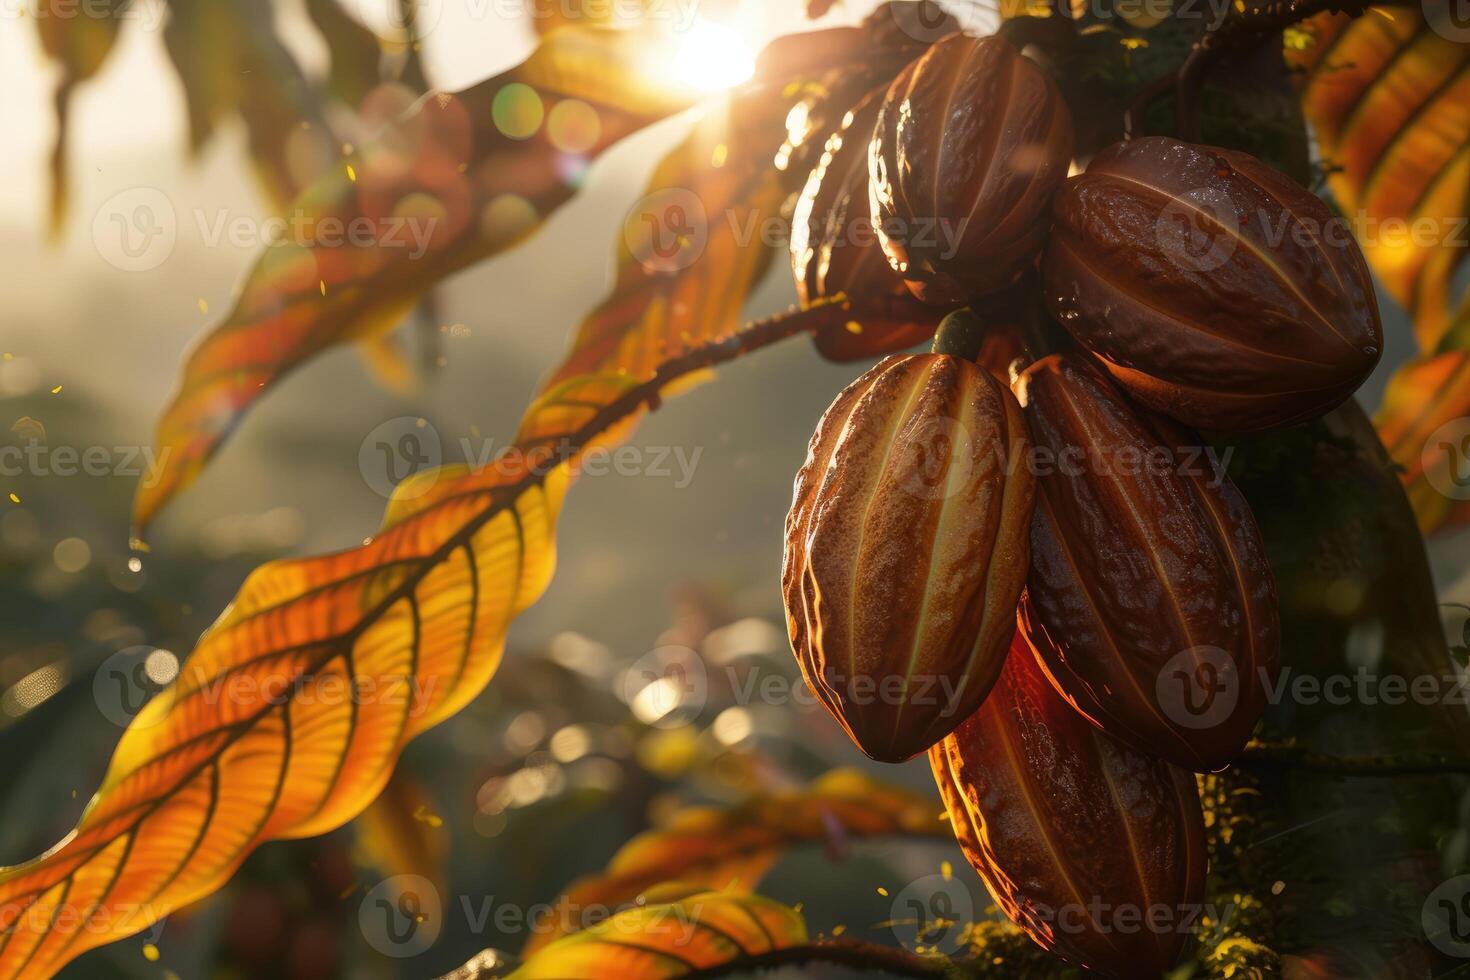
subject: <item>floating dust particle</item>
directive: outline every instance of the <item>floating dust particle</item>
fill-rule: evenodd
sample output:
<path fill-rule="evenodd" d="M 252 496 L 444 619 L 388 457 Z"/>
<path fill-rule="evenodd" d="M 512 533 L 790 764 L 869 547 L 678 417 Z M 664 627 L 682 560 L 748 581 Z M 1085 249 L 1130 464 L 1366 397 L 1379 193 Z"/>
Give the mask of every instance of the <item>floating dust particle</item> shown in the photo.
<path fill-rule="evenodd" d="M 953 874 L 953 868 L 951 862 L 945 860 L 941 865 L 941 874 L 944 880 L 947 881 L 952 880 Z"/>
<path fill-rule="evenodd" d="M 209 310 L 209 305 L 206 299 L 201 297 L 196 301 L 201 314 L 208 314 Z"/>
<path fill-rule="evenodd" d="M 356 182 L 357 176 L 355 169 L 351 164 L 346 164 L 346 171 L 349 181 Z"/>
<path fill-rule="evenodd" d="M 417 821 L 423 823 L 433 828 L 438 828 L 443 826 L 443 819 L 428 809 L 427 805 L 421 805 L 414 811 L 413 818 Z"/>
<path fill-rule="evenodd" d="M 21 501 L 20 497 L 14 492 L 10 492 L 8 496 L 11 502 L 18 505 Z"/>
<path fill-rule="evenodd" d="M 324 280 L 320 280 L 319 283 L 321 295 L 325 297 L 326 296 L 327 288 Z"/>
<path fill-rule="evenodd" d="M 832 937 L 839 937 L 844 934 L 847 926 L 839 924 L 832 929 Z"/>
<path fill-rule="evenodd" d="M 61 393 L 64 385 L 57 385 L 50 391 L 53 395 Z"/>
<path fill-rule="evenodd" d="M 1271 886 L 1271 893 L 1274 895 L 1280 895 L 1284 890 L 1286 886 L 1284 881 L 1278 880 Z"/>
<path fill-rule="evenodd" d="M 845 324 L 845 328 L 850 334 L 858 335 L 863 332 L 863 328 L 861 324 L 856 321 L 849 321 Z"/>
<path fill-rule="evenodd" d="M 885 887 L 879 886 L 876 890 L 879 895 L 884 897 L 888 897 L 889 893 Z"/>
<path fill-rule="evenodd" d="M 143 951 L 144 958 L 150 962 L 157 962 L 160 958 L 160 952 L 157 946 L 152 943 L 144 944 Z"/>

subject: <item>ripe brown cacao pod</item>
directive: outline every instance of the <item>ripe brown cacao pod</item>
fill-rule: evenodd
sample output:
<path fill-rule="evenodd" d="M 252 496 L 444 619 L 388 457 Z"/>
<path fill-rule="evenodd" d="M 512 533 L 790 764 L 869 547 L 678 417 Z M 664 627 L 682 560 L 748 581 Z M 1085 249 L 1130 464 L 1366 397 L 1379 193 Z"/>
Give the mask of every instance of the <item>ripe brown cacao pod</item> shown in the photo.
<path fill-rule="evenodd" d="M 1281 630 L 1274 581 L 1259 531 L 1248 506 L 1200 438 L 1172 421 L 1134 406 L 1086 355 L 1052 355 L 1024 370 L 1015 383 L 1034 445 L 1038 497 L 1032 532 L 1032 562 L 1021 620 L 1023 631 L 1059 692 L 1092 723 L 1136 748 L 1190 769 L 1209 772 L 1224 767 L 1244 746 L 1262 712 L 1277 669 Z"/>
<path fill-rule="evenodd" d="M 1042 263 L 1046 300 L 1051 312 L 1082 344 L 1101 357 L 1112 374 L 1140 402 L 1194 427 L 1229 431 L 1257 430 L 1316 417 L 1344 401 L 1374 369 L 1383 346 L 1378 308 L 1367 265 L 1352 236 L 1319 199 L 1261 161 L 1239 152 L 1151 137 L 1109 147 L 1056 195 L 1054 228 Z"/>
<path fill-rule="evenodd" d="M 798 476 L 787 521 L 783 585 L 790 638 L 806 682 L 863 751 L 879 761 L 900 761 L 926 750 L 974 711 L 995 682 L 1014 628 L 1015 607 L 1024 584 L 1034 480 L 1023 464 L 1027 445 L 1020 409 L 1007 387 L 973 362 L 940 353 L 888 357 L 838 395 L 821 420 Z"/>
<path fill-rule="evenodd" d="M 1194 778 L 1176 767 L 1136 751 L 1091 726 L 1061 700 L 1018 638 L 995 688 L 980 710 L 929 752 L 931 765 L 961 848 L 1002 911 L 1042 947 L 1102 974 L 1132 979 L 1159 977 L 1177 962 L 1199 923 L 1207 858 L 1203 820 Z"/>
<path fill-rule="evenodd" d="M 815 300 L 845 293 L 855 308 L 850 322 L 817 331 L 813 339 L 818 351 L 832 361 L 851 361 L 896 352 L 927 340 L 936 331 L 937 314 L 912 299 L 902 279 L 891 269 L 877 239 L 869 209 L 867 149 L 883 94 L 881 89 L 871 93 L 848 113 L 841 128 L 829 137 L 797 203 L 793 216 L 790 251 L 798 298 L 804 309 Z M 877 297 L 897 298 L 896 311 L 877 315 L 864 310 L 865 303 Z"/>
<path fill-rule="evenodd" d="M 938 42 L 894 79 L 880 110 L 869 152 L 871 206 L 883 251 L 917 297 L 938 306 L 955 306 L 1001 289 L 1034 263 L 1050 224 L 1050 202 L 1067 175 L 1074 146 L 1071 119 L 1057 87 L 1041 68 L 1000 37 L 974 38 L 957 33 Z"/>

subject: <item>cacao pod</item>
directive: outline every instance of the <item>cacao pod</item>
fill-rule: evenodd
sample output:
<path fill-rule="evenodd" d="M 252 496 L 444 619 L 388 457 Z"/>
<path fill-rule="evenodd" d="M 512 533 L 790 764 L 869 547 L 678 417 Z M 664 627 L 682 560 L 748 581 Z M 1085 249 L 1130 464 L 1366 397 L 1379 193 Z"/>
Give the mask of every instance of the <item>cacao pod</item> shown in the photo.
<path fill-rule="evenodd" d="M 787 522 L 783 585 L 790 639 L 807 684 L 863 751 L 879 761 L 901 761 L 929 748 L 977 707 L 992 687 L 1008 646 L 1027 564 L 1034 479 L 1022 464 L 1028 446 L 1019 407 L 1007 387 L 973 362 L 940 353 L 888 357 L 839 394 L 817 427 L 798 477 Z"/>
<path fill-rule="evenodd" d="M 938 42 L 894 79 L 882 104 L 869 150 L 871 210 L 882 246 L 891 264 L 918 298 L 937 306 L 954 306 L 1000 290 L 1033 264 L 1049 229 L 1051 200 L 1068 173 L 1073 146 L 1072 122 L 1057 87 L 1041 68 L 1000 37 L 973 38 L 957 33 Z"/>
<path fill-rule="evenodd" d="M 1086 355 L 1051 355 L 1023 371 L 1015 382 L 1035 448 L 1038 494 L 1032 533 L 1032 562 L 1021 620 L 1023 631 L 1059 692 L 1094 724 L 1138 749 L 1201 772 L 1221 769 L 1241 750 L 1264 709 L 1277 666 L 1281 632 L 1274 582 L 1259 530 L 1247 505 L 1199 437 L 1170 420 L 1135 407 Z"/>
<path fill-rule="evenodd" d="M 1176 963 L 1199 923 L 1207 858 L 1202 813 L 1193 776 L 1163 761 L 1142 754 L 1091 726 L 1062 701 L 1018 638 L 996 687 L 979 711 L 930 751 L 931 767 L 961 847 L 1001 910 L 1042 947 L 1099 973 L 1130 979 L 1160 977 Z"/>
<path fill-rule="evenodd" d="M 927 340 L 936 331 L 937 315 L 910 297 L 902 279 L 889 266 L 876 237 L 869 210 L 867 148 L 883 93 L 878 89 L 848 113 L 841 128 L 830 136 L 797 202 L 793 216 L 790 251 L 798 298 L 804 309 L 815 300 L 843 293 L 853 302 L 853 316 L 849 323 L 819 330 L 812 339 L 820 353 L 832 361 L 850 361 L 896 352 Z M 876 297 L 900 297 L 899 315 L 875 316 L 864 311 L 865 302 Z"/>
<path fill-rule="evenodd" d="M 1321 200 L 1257 159 L 1240 152 L 1152 137 L 1108 147 L 1056 196 L 1054 228 L 1043 261 L 1045 296 L 1051 312 L 1077 340 L 1104 360 L 1109 371 L 1140 403 L 1195 427 L 1231 431 L 1255 430 L 1314 418 L 1341 403 L 1365 380 L 1379 359 L 1383 343 L 1378 308 L 1367 265 L 1349 230 L 1340 224 Z"/>

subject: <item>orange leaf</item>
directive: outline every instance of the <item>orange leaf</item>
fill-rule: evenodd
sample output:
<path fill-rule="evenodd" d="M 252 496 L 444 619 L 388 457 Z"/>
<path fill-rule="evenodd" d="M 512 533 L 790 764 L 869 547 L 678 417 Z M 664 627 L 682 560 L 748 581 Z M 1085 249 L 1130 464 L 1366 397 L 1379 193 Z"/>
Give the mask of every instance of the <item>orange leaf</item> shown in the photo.
<path fill-rule="evenodd" d="M 1309 43 L 1287 45 L 1287 61 L 1304 72 L 1301 82 L 1303 109 L 1315 132 L 1331 190 L 1350 221 L 1367 258 L 1389 293 L 1412 314 L 1422 350 L 1433 352 L 1449 331 L 1456 300 L 1450 295 L 1455 267 L 1466 255 L 1465 217 L 1470 195 L 1470 45 L 1456 42 L 1429 22 L 1418 5 L 1372 8 L 1364 16 L 1322 15 L 1308 22 L 1298 36 Z"/>
<path fill-rule="evenodd" d="M 104 780 L 75 831 L 52 850 L 28 864 L 0 871 L 0 977 L 46 976 L 86 949 L 132 933 L 221 886 L 250 851 L 264 840 L 324 833 L 354 816 L 379 793 L 406 741 L 459 709 L 482 689 L 498 666 L 509 621 L 542 593 L 553 569 L 553 525 L 568 478 L 564 465 L 543 474 L 503 467 L 449 479 L 445 493 L 412 500 L 428 474 L 399 488 L 383 531 L 359 548 L 323 557 L 272 562 L 253 572 L 222 617 L 206 632 L 172 684 L 144 707 L 123 735 Z"/>
<path fill-rule="evenodd" d="M 618 851 L 603 874 L 578 880 L 566 892 L 566 902 L 575 909 L 616 908 L 631 904 L 651 888 L 672 879 L 712 888 L 753 889 L 785 849 L 804 843 L 824 842 L 838 850 L 846 838 L 866 838 L 893 835 L 948 837 L 948 825 L 937 822 L 939 802 L 871 778 L 856 769 L 836 769 L 802 789 L 758 795 L 733 808 L 693 807 L 676 812 L 665 825 L 633 838 Z M 531 953 L 560 938 L 558 928 L 569 924 L 558 918 L 552 931 L 534 933 L 526 948 Z"/>

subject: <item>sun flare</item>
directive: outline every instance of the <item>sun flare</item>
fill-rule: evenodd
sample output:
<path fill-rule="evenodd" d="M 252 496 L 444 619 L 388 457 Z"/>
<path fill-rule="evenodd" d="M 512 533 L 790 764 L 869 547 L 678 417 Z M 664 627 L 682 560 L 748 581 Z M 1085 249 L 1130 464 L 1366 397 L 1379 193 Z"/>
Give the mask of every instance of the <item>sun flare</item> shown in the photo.
<path fill-rule="evenodd" d="M 703 91 L 713 92 L 733 87 L 751 77 L 754 72 L 755 60 L 750 46 L 738 32 L 721 24 L 700 22 L 679 37 L 668 72 L 677 81 Z"/>

